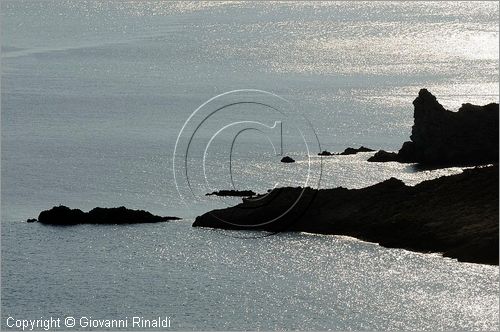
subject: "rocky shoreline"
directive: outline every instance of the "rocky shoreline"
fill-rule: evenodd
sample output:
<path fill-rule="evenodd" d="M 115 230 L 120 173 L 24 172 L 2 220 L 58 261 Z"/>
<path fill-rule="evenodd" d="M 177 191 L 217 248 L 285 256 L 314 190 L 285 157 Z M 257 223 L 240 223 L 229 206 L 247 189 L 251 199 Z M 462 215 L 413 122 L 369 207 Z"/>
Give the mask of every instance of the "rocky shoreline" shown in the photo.
<path fill-rule="evenodd" d="M 401 181 L 393 178 L 366 188 L 349 190 L 344 188 L 326 189 L 320 190 L 296 188 L 278 188 L 256 201 L 247 199 L 237 206 L 210 212 L 196 218 L 193 226 L 241 230 L 257 230 L 274 232 L 291 231 L 301 231 L 313 233 L 346 235 L 372 242 L 376 242 L 383 246 L 401 248 L 422 252 L 437 252 L 460 261 L 490 264 L 498 264 L 498 210 L 498 165 L 466 170 L 461 174 L 443 177 L 423 182 L 413 187 L 407 186 Z M 284 213 L 298 197 L 300 198 L 290 211 Z M 274 220 L 266 224 L 259 225 L 262 221 Z"/>

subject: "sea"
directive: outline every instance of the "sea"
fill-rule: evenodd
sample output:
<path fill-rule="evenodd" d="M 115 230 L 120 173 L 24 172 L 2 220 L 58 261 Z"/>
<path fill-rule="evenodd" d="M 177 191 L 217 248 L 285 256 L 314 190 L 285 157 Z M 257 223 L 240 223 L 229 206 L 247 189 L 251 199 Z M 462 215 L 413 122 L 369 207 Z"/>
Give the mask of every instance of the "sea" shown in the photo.
<path fill-rule="evenodd" d="M 102 323 L 124 319 L 132 330 L 495 330 L 499 328 L 499 266 L 464 263 L 440 256 L 387 248 L 348 237 L 285 232 L 264 237 L 253 231 L 239 232 L 191 227 L 195 217 L 211 210 L 237 204 L 241 199 L 204 196 L 210 192 L 223 189 L 253 190 L 261 194 L 276 186 L 294 186 L 362 188 L 395 176 L 409 185 L 463 171 L 460 167 L 428 169 L 409 164 L 366 162 L 373 152 L 320 158 L 317 153 L 323 150 L 335 152 L 358 146 L 397 151 L 412 133 L 413 102 L 421 88 L 428 88 L 448 110 L 456 110 L 464 103 L 485 104 L 499 101 L 499 3 L 493 2 L 179 2 L 136 0 L 1 0 L 1 330 L 22 330 L 22 322 L 39 321 L 34 330 L 43 330 L 43 321 L 60 319 L 56 330 L 106 330 Z M 157 224 L 52 226 L 25 222 L 57 204 L 88 211 L 94 207 L 124 206 L 183 219 Z M 134 318 L 149 322 L 160 318 L 169 320 L 169 327 L 132 326 Z M 279 161 L 286 154 L 297 161 L 289 165 Z"/>

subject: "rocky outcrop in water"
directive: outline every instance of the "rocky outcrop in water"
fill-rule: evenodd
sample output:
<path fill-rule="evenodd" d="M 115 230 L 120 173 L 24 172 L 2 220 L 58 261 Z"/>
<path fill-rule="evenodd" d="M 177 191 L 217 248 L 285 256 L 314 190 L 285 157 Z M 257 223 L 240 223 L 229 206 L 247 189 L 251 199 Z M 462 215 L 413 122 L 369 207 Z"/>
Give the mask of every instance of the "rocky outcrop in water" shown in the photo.
<path fill-rule="evenodd" d="M 323 151 L 317 154 L 320 156 L 326 156 L 343 155 L 341 156 L 347 155 L 351 155 L 356 154 L 360 152 L 371 152 L 376 151 L 369 148 L 362 146 L 359 148 L 353 148 L 349 147 L 344 150 L 343 152 L 339 153 L 333 153 L 326 150 Z"/>
<path fill-rule="evenodd" d="M 358 149 L 349 147 L 347 148 L 342 152 L 338 155 L 351 155 L 356 154 L 360 152 L 369 152 L 376 151 L 369 148 L 362 146 L 359 148 Z"/>
<path fill-rule="evenodd" d="M 211 193 L 207 193 L 206 196 L 224 196 L 243 197 L 250 197 L 256 195 L 256 193 L 250 190 L 221 190 L 219 191 L 215 191 Z"/>
<path fill-rule="evenodd" d="M 368 161 L 373 162 L 392 162 L 390 161 L 400 162 L 401 160 L 399 157 L 398 153 L 394 152 L 388 152 L 384 150 L 378 150 L 373 156 L 368 159 Z"/>
<path fill-rule="evenodd" d="M 329 156 L 338 155 L 335 153 L 333 153 L 326 150 L 321 151 L 323 152 L 318 153 L 319 156 Z"/>
<path fill-rule="evenodd" d="M 443 177 L 421 183 L 413 187 L 407 186 L 401 181 L 393 178 L 367 188 L 350 190 L 343 188 L 317 190 L 297 188 L 277 188 L 259 199 L 246 200 L 234 207 L 212 211 L 196 218 L 193 226 L 232 229 L 246 229 L 276 232 L 281 231 L 302 231 L 314 233 L 348 235 L 364 240 L 379 243 L 384 246 L 402 248 L 423 252 L 437 252 L 462 261 L 493 264 L 498 264 L 499 214 L 498 166 L 467 169 L 461 174 Z"/>
<path fill-rule="evenodd" d="M 499 106 L 496 102 L 481 106 L 464 103 L 457 113 L 446 110 L 428 90 L 422 89 L 413 103 L 414 107 L 414 124 L 412 128 L 411 141 L 405 142 L 396 156 L 384 153 L 378 156 L 374 156 L 368 161 L 384 161 L 417 162 L 422 164 L 475 165 L 490 163 L 498 163 L 499 157 Z"/>
<path fill-rule="evenodd" d="M 282 158 L 281 161 L 283 163 L 294 163 L 295 161 L 294 159 L 288 156 L 286 156 Z"/>
<path fill-rule="evenodd" d="M 88 212 L 84 212 L 78 209 L 71 209 L 62 205 L 60 206 L 56 206 L 49 210 L 42 211 L 39 215 L 38 222 L 45 224 L 60 225 L 93 224 L 120 224 L 143 223 L 154 223 L 181 219 L 176 217 L 163 217 L 154 215 L 146 211 L 140 210 L 132 210 L 124 207 L 112 208 L 103 208 L 97 207 Z M 37 221 L 34 219 L 28 219 L 27 222 L 32 222 Z"/>

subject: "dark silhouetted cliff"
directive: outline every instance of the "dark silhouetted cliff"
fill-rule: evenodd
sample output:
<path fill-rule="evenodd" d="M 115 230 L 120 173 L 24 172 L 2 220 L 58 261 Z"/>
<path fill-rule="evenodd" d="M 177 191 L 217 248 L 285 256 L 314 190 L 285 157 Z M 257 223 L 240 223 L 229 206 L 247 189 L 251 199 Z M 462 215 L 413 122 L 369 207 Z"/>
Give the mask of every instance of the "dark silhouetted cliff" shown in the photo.
<path fill-rule="evenodd" d="M 369 161 L 382 162 L 388 161 L 411 162 L 417 162 L 422 164 L 473 165 L 492 163 L 497 163 L 499 158 L 499 104 L 493 103 L 483 106 L 465 104 L 456 112 L 447 111 L 428 90 L 422 89 L 413 103 L 414 107 L 414 124 L 412 128 L 411 141 L 405 142 L 397 154 L 383 151 L 374 155 Z"/>

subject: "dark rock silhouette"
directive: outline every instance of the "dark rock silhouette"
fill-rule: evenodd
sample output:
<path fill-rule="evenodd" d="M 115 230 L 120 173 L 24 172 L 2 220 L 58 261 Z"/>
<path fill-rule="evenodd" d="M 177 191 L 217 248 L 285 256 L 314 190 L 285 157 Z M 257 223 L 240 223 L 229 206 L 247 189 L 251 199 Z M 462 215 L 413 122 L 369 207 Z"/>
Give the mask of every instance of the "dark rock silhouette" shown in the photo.
<path fill-rule="evenodd" d="M 210 196 L 212 195 L 219 196 L 223 196 L 248 197 L 256 195 L 256 193 L 250 190 L 221 190 L 219 191 L 215 191 L 211 193 L 207 193 L 206 196 Z"/>
<path fill-rule="evenodd" d="M 28 224 L 29 223 L 35 222 L 38 220 L 34 218 L 29 218 L 31 219 L 27 219 Z"/>
<path fill-rule="evenodd" d="M 411 141 L 405 142 L 395 158 L 400 162 L 417 162 L 422 164 L 463 165 L 475 165 L 491 163 L 497 163 L 499 159 L 499 106 L 496 102 L 481 106 L 464 103 L 457 113 L 446 110 L 428 90 L 422 89 L 413 103 L 414 107 L 414 124 L 412 128 Z M 384 161 L 382 156 L 387 157 L 387 155 L 382 155 L 376 158 L 370 158 L 369 161 Z M 388 161 L 395 161 L 392 157 Z"/>
<path fill-rule="evenodd" d="M 286 163 L 294 163 L 295 161 L 294 159 L 288 156 L 286 156 L 282 158 L 281 161 L 281 162 Z"/>
<path fill-rule="evenodd" d="M 360 152 L 369 152 L 376 151 L 369 148 L 362 146 L 359 148 L 358 149 L 349 147 L 347 148 L 342 152 L 338 155 L 351 155 L 356 154 Z"/>
<path fill-rule="evenodd" d="M 323 152 L 318 153 L 319 156 L 328 156 L 337 155 L 334 153 L 332 153 L 326 150 L 321 151 Z"/>
<path fill-rule="evenodd" d="M 388 152 L 384 150 L 380 150 L 367 160 L 370 162 L 385 162 L 396 161 L 400 161 L 400 159 L 398 155 L 398 153 L 392 152 Z"/>
<path fill-rule="evenodd" d="M 344 188 L 326 189 L 320 190 L 296 188 L 278 188 L 257 200 L 246 200 L 234 207 L 212 211 L 196 218 L 193 226 L 233 229 L 247 229 L 269 231 L 302 231 L 314 233 L 348 235 L 364 240 L 378 243 L 387 247 L 395 247 L 424 252 L 437 252 L 462 261 L 492 264 L 498 264 L 499 216 L 498 165 L 466 170 L 461 174 L 425 181 L 415 186 L 407 186 L 399 180 L 393 178 L 366 188 L 349 190 Z M 291 210 L 282 216 L 298 197 L 301 198 Z M 256 226 L 266 220 L 278 219 L 268 224 Z M 232 222 L 237 225 L 226 224 L 224 220 Z"/>
<path fill-rule="evenodd" d="M 119 224 L 142 223 L 150 223 L 161 222 L 181 219 L 176 217 L 163 217 L 154 215 L 146 211 L 140 210 L 132 210 L 124 207 L 112 208 L 103 208 L 97 207 L 88 212 L 84 212 L 78 209 L 71 209 L 63 205 L 59 206 L 56 206 L 49 210 L 42 211 L 39 215 L 38 222 L 46 224 L 61 225 L 72 225 L 89 223 L 90 224 Z M 28 222 L 32 222 L 37 221 L 34 219 L 28 219 Z"/>
<path fill-rule="evenodd" d="M 376 151 L 369 148 L 362 146 L 359 148 L 358 149 L 349 147 L 344 150 L 343 152 L 339 153 L 332 153 L 326 150 L 323 151 L 317 154 L 320 156 L 324 156 L 343 155 L 351 155 L 356 154 L 360 152 L 369 152 Z"/>

